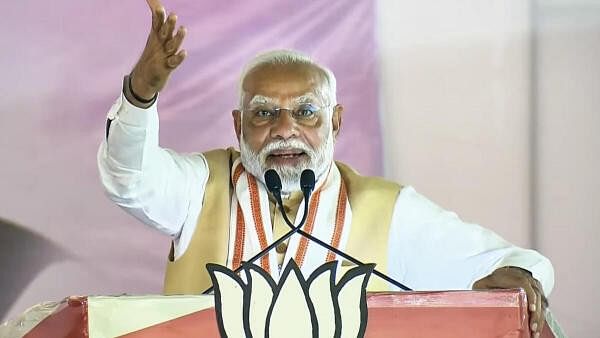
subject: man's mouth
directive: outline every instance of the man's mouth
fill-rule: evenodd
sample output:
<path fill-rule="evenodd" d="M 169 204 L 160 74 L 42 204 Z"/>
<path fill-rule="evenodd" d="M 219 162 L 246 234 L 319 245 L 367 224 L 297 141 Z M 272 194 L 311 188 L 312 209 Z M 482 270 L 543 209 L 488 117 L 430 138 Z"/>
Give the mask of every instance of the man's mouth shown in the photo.
<path fill-rule="evenodd" d="M 305 152 L 299 149 L 282 149 L 280 150 L 275 150 L 270 153 L 267 157 L 267 159 L 280 160 L 295 159 L 307 154 Z"/>

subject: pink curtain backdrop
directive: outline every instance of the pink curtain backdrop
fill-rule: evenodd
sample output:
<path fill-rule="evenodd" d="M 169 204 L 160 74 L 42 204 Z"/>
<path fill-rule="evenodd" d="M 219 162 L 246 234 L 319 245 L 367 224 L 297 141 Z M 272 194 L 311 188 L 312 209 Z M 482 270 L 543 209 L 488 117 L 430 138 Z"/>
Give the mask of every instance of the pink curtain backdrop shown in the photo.
<path fill-rule="evenodd" d="M 0 242 L 3 252 L 0 298 L 7 300 L 0 308 L 0 319 L 15 315 L 35 303 L 74 294 L 160 293 L 169 238 L 140 224 L 115 206 L 103 195 L 96 167 L 96 150 L 103 137 L 106 112 L 120 92 L 122 77 L 129 72 L 143 48 L 150 23 L 150 14 L 145 1 L 43 1 L 22 0 L 3 3 L 4 18 L 1 24 L 0 38 L 3 48 L 0 58 L 2 80 L 0 84 L 0 217 L 20 225 L 1 224 Z M 230 111 L 237 106 L 237 82 L 242 65 L 258 52 L 276 48 L 297 49 L 311 55 L 332 69 L 338 80 L 338 101 L 346 107 L 341 136 L 336 147 L 336 157 L 353 165 L 365 174 L 381 174 L 381 166 L 374 8 L 373 1 L 318 0 L 306 1 L 166 1 L 164 6 L 178 14 L 180 22 L 189 29 L 184 45 L 189 57 L 174 75 L 160 99 L 161 145 L 184 152 L 192 152 L 236 145 Z M 44 259 L 46 251 L 34 251 L 41 240 L 16 242 L 5 233 L 20 227 L 24 235 L 35 233 L 59 252 L 54 260 Z M 28 271 L 30 275 L 19 277 L 9 271 Z M 32 257 L 25 253 L 33 251 L 41 253 Z"/>

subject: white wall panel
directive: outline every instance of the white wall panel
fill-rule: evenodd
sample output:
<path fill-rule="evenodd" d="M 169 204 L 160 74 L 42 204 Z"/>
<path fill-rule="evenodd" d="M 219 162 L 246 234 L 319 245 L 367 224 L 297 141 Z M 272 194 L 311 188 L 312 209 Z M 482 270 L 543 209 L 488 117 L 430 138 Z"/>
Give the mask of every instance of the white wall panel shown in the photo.
<path fill-rule="evenodd" d="M 379 40 L 381 63 L 382 124 L 384 129 L 384 168 L 387 176 L 413 186 L 442 206 L 455 211 L 464 219 L 487 226 L 519 245 L 529 246 L 529 155 L 530 25 L 529 4 L 524 1 L 406 1 L 384 0 L 379 2 Z"/>
<path fill-rule="evenodd" d="M 443 206 L 455 211 L 465 219 L 493 229 L 518 245 L 533 245 L 552 260 L 556 273 L 556 285 L 550 300 L 553 311 L 570 337 L 595 337 L 600 328 L 595 312 L 600 296 L 597 287 L 600 283 L 600 247 L 596 243 L 600 233 L 600 2 L 587 0 L 487 1 L 412 1 L 380 0 L 378 4 L 381 83 L 382 121 L 384 136 L 384 165 L 386 176 L 411 185 Z"/>
<path fill-rule="evenodd" d="M 539 248 L 549 256 L 555 266 L 557 281 L 551 301 L 557 316 L 571 337 L 599 337 L 600 323 L 597 318 L 597 309 L 600 302 L 600 272 L 600 247 L 598 243 L 600 236 L 600 1 L 551 1 L 543 0 L 538 2 L 537 19 L 539 31 L 537 42 L 536 74 L 537 92 L 537 119 L 536 209 Z"/>

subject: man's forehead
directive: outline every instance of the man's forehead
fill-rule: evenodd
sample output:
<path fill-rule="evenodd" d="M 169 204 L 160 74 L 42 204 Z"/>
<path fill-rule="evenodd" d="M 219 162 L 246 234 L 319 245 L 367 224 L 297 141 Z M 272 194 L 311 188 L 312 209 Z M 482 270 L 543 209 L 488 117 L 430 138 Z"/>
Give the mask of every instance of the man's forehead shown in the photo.
<path fill-rule="evenodd" d="M 242 83 L 242 90 L 250 96 L 262 96 L 270 98 L 284 97 L 300 97 L 304 95 L 313 95 L 322 88 L 325 79 L 321 70 L 312 65 L 296 64 L 282 65 L 278 64 L 270 65 L 271 64 L 258 66 L 247 74 Z"/>

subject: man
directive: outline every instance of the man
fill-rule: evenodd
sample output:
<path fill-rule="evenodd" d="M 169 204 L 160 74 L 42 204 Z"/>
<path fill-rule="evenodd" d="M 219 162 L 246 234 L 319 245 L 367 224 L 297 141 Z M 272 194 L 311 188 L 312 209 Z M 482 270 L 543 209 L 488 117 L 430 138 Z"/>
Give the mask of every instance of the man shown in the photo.
<path fill-rule="evenodd" d="M 415 289 L 523 288 L 527 294 L 531 316 L 530 328 L 538 336 L 543 323 L 544 300 L 553 287 L 553 270 L 549 261 L 536 252 L 515 247 L 492 232 L 476 225 L 464 223 L 454 214 L 443 210 L 410 188 L 377 178 L 360 176 L 347 166 L 333 161 L 333 147 L 342 123 L 343 107 L 336 102 L 336 82 L 332 72 L 298 52 L 276 51 L 260 55 L 247 65 L 241 77 L 239 109 L 233 110 L 233 121 L 240 149 L 215 150 L 201 154 L 184 155 L 158 147 L 158 117 L 156 99 L 171 74 L 186 58 L 186 50 L 180 50 L 186 31 L 182 26 L 175 31 L 177 17 L 172 13 L 167 17 L 159 1 L 147 0 L 152 12 L 152 28 L 142 55 L 130 75 L 124 79 L 123 93 L 109 112 L 106 141 L 101 144 L 98 156 L 101 179 L 110 198 L 140 220 L 172 236 L 173 246 L 165 279 L 165 293 L 199 293 L 211 284 L 203 265 L 211 261 L 235 268 L 288 231 L 264 185 L 263 174 L 268 169 L 275 169 L 281 175 L 285 211 L 299 219 L 303 214 L 297 210 L 303 201 L 298 182 L 301 171 L 308 168 L 315 172 L 317 180 L 304 230 L 365 262 L 377 262 L 377 269 Z M 326 261 L 337 259 L 342 270 L 348 265 L 333 253 L 295 235 L 257 262 L 276 279 L 286 261 L 294 259 L 306 275 Z M 390 285 L 373 276 L 369 290 L 388 290 Z"/>

